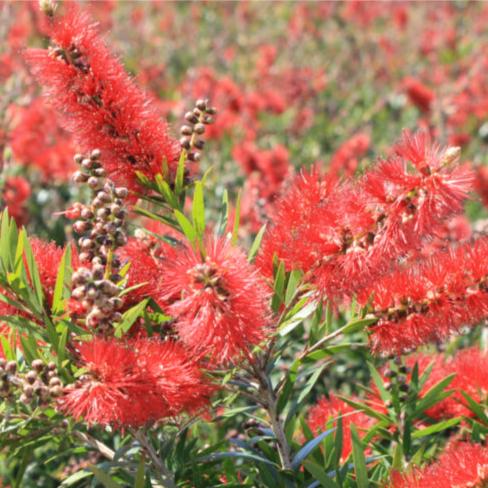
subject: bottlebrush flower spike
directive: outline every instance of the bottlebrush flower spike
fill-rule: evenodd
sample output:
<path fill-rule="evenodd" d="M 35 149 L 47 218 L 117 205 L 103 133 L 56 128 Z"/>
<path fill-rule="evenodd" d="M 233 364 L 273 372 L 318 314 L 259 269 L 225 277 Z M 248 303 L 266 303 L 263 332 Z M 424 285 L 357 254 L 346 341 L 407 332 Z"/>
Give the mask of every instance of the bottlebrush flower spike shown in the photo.
<path fill-rule="evenodd" d="M 77 419 L 83 419 L 89 424 L 112 425 L 116 427 L 140 426 L 155 421 L 180 414 L 183 408 L 194 410 L 206 403 L 211 390 L 207 384 L 195 363 L 190 361 L 183 348 L 170 341 L 157 342 L 146 339 L 127 344 L 116 341 L 96 338 L 90 342 L 79 345 L 80 364 L 89 371 L 75 383 L 66 388 L 63 396 L 59 401 L 59 409 Z"/>
<path fill-rule="evenodd" d="M 374 420 L 363 412 L 355 409 L 344 401 L 331 394 L 329 398 L 323 397 L 309 411 L 307 419 L 307 423 L 311 431 L 316 435 L 326 430 L 328 422 L 333 420 L 333 426 L 337 427 L 337 420 L 340 416 L 342 419 L 343 437 L 342 452 L 341 458 L 346 459 L 352 451 L 351 424 L 354 424 L 358 429 L 360 434 L 365 432 L 374 425 Z"/>
<path fill-rule="evenodd" d="M 468 243 L 446 252 L 440 252 L 428 259 L 408 268 L 398 270 L 382 278 L 358 295 L 359 302 L 365 305 L 371 296 L 373 313 L 380 319 L 372 326 L 370 340 L 374 351 L 386 354 L 394 354 L 410 350 L 424 343 L 445 339 L 449 334 L 457 332 L 464 326 L 473 326 L 488 316 L 488 238 L 482 238 L 472 243 Z"/>
<path fill-rule="evenodd" d="M 181 339 L 195 354 L 206 355 L 212 364 L 222 364 L 237 360 L 243 356 L 249 354 L 251 348 L 261 342 L 265 335 L 269 319 L 268 290 L 254 267 L 248 263 L 245 255 L 225 238 L 207 239 L 205 259 L 198 252 L 188 248 L 178 248 L 174 258 L 163 263 L 162 270 L 163 278 L 160 291 L 161 300 L 170 303 L 165 310 L 176 319 L 175 327 Z"/>
<path fill-rule="evenodd" d="M 378 164 L 358 181 L 350 181 L 334 186 L 334 177 L 321 177 L 315 172 L 298 179 L 288 193 L 277 206 L 277 218 L 263 243 L 258 263 L 269 274 L 272 267 L 272 258 L 275 253 L 290 268 L 297 267 L 312 272 L 319 289 L 330 298 L 342 298 L 353 294 L 384 273 L 388 272 L 398 259 L 416 251 L 425 239 L 433 236 L 443 224 L 443 220 L 461 210 L 463 201 L 471 187 L 472 175 L 467 168 L 454 166 L 460 151 L 456 148 L 440 149 L 430 143 L 425 134 L 412 135 L 406 132 L 393 157 Z"/>
<path fill-rule="evenodd" d="M 104 166 L 109 176 L 119 185 L 123 185 L 134 191 L 140 191 L 137 181 L 136 170 L 151 178 L 162 170 L 163 159 L 167 162 L 170 171 L 174 170 L 180 151 L 179 143 L 170 137 L 167 125 L 158 115 L 156 110 L 125 72 L 120 62 L 110 53 L 99 34 L 96 26 L 86 14 L 71 6 L 65 16 L 53 21 L 50 34 L 52 45 L 49 49 L 30 49 L 24 54 L 33 72 L 45 89 L 52 104 L 62 113 L 67 129 L 73 133 L 83 152 L 97 146 L 104 154 Z"/>
<path fill-rule="evenodd" d="M 451 442 L 436 462 L 424 468 L 418 468 L 407 474 L 393 473 L 390 488 L 444 488 L 448 487 L 457 488 L 473 488 L 486 486 L 488 479 L 488 447 L 477 444 L 472 444 L 465 442 Z"/>

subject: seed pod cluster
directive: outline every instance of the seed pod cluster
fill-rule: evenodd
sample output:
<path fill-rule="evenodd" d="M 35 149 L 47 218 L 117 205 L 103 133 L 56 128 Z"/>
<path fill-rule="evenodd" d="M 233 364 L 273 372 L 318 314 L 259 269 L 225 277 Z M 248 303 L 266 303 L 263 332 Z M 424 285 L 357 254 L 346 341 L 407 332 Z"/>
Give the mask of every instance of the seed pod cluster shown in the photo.
<path fill-rule="evenodd" d="M 79 218 L 73 225 L 74 231 L 82 236 L 77 240 L 81 250 L 79 258 L 83 266 L 77 269 L 72 278 L 74 287 L 72 297 L 80 302 L 86 313 L 86 325 L 101 332 L 105 332 L 111 329 L 113 323 L 120 321 L 121 317 L 120 310 L 123 304 L 122 300 L 119 296 L 122 289 L 120 285 L 122 278 L 120 274 L 121 262 L 115 253 L 116 249 L 126 244 L 127 240 L 124 228 L 127 212 L 124 206 L 124 200 L 128 195 L 128 189 L 116 186 L 106 178 L 105 171 L 100 163 L 100 150 L 93 150 L 89 156 L 76 155 L 75 160 L 81 167 L 80 171 L 76 172 L 73 178 L 76 183 L 87 184 L 92 190 L 93 198 L 89 204 L 77 207 Z"/>
<path fill-rule="evenodd" d="M 206 129 L 206 125 L 212 124 L 215 121 L 213 117 L 217 112 L 215 108 L 209 106 L 209 102 L 206 98 L 197 100 L 194 109 L 185 114 L 185 119 L 186 123 L 180 128 L 181 137 L 180 142 L 181 146 L 187 151 L 189 161 L 199 162 L 201 155 L 201 151 L 204 147 L 205 141 L 203 137 Z"/>
<path fill-rule="evenodd" d="M 7 401 L 16 401 L 17 399 L 25 405 L 32 404 L 36 406 L 48 406 L 53 400 L 61 395 L 63 390 L 63 385 L 61 380 L 58 376 L 57 369 L 55 363 L 51 362 L 46 365 L 43 361 L 38 359 L 33 361 L 30 368 L 23 372 L 18 372 L 16 361 L 10 361 L 0 358 L 0 397 Z"/>
<path fill-rule="evenodd" d="M 400 358 L 395 358 L 395 359 L 388 369 L 386 369 L 384 375 L 387 380 L 384 384 L 385 388 L 389 391 L 393 391 L 396 387 L 398 390 L 398 395 L 400 400 L 403 401 L 408 397 L 409 390 L 410 390 L 408 382 L 408 375 L 411 371 L 411 368 L 403 364 Z"/>

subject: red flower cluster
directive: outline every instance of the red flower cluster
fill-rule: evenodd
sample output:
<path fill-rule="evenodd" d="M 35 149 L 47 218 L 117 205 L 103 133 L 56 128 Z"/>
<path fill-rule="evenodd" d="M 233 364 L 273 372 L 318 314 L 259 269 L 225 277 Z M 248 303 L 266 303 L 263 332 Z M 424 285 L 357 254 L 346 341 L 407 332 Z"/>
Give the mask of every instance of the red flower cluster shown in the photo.
<path fill-rule="evenodd" d="M 433 102 L 435 97 L 434 92 L 422 83 L 419 79 L 411 77 L 407 77 L 403 82 L 404 89 L 411 103 L 417 107 L 421 112 L 427 113 L 431 110 L 431 106 Z"/>
<path fill-rule="evenodd" d="M 67 129 L 72 132 L 84 152 L 94 147 L 100 148 L 104 155 L 104 165 L 110 177 L 119 185 L 123 185 L 135 191 L 140 190 L 137 183 L 136 170 L 150 177 L 161 172 L 163 160 L 167 162 L 169 169 L 173 171 L 180 152 L 179 144 L 169 136 L 167 124 L 160 118 L 157 112 L 125 72 L 121 64 L 107 49 L 96 28 L 87 15 L 72 7 L 66 15 L 53 23 L 50 33 L 53 46 L 48 50 L 30 48 L 25 55 L 39 81 L 45 88 L 51 102 L 62 113 Z"/>
<path fill-rule="evenodd" d="M 333 427 L 337 427 L 337 421 L 339 417 L 342 419 L 343 437 L 342 452 L 341 459 L 346 459 L 352 451 L 351 428 L 352 423 L 358 430 L 359 435 L 364 435 L 375 423 L 374 419 L 363 412 L 355 409 L 344 401 L 331 394 L 328 399 L 323 397 L 310 409 L 307 418 L 307 425 L 314 434 L 318 434 L 326 429 L 329 421 L 333 421 L 332 423 Z"/>
<path fill-rule="evenodd" d="M 76 168 L 73 161 L 74 148 L 69 135 L 60 127 L 56 112 L 45 103 L 42 99 L 38 98 L 27 107 L 17 108 L 14 115 L 19 120 L 10 134 L 12 150 L 16 161 L 24 165 L 34 166 L 41 172 L 44 179 L 49 180 L 56 179 L 62 181 L 67 181 Z"/>
<path fill-rule="evenodd" d="M 27 224 L 28 216 L 26 204 L 31 194 L 31 187 L 29 182 L 21 176 L 14 176 L 12 177 L 7 177 L 5 181 L 2 196 L 3 203 L 8 210 L 9 214 L 16 221 L 17 225 Z"/>
<path fill-rule="evenodd" d="M 463 326 L 476 324 L 488 315 L 488 290 L 487 286 L 488 272 L 488 240 L 484 238 L 447 251 L 438 253 L 416 265 L 409 265 L 379 279 L 373 284 L 360 292 L 359 301 L 364 304 L 371 298 L 372 311 L 380 320 L 372 327 L 370 339 L 374 351 L 386 353 L 399 353 L 416 347 L 426 342 L 445 339 L 448 335 L 459 330 Z"/>
<path fill-rule="evenodd" d="M 406 474 L 401 474 L 395 471 L 392 475 L 391 488 L 482 488 L 488 481 L 488 447 L 476 444 L 472 444 L 464 442 L 454 442 L 449 444 L 436 462 L 424 468 L 417 468 Z"/>
<path fill-rule="evenodd" d="M 168 304 L 166 311 L 177 320 L 175 326 L 181 340 L 194 353 L 201 356 L 207 356 L 211 364 L 226 364 L 249 354 L 251 348 L 260 343 L 264 337 L 269 320 L 268 292 L 266 286 L 241 250 L 232 246 L 226 238 L 207 240 L 205 258 L 200 252 L 187 248 L 178 249 L 174 258 L 163 262 L 161 271 L 163 278 L 160 290 L 160 299 Z"/>
<path fill-rule="evenodd" d="M 368 135 L 364 133 L 358 133 L 346 141 L 336 150 L 331 159 L 329 166 L 329 172 L 338 176 L 342 176 L 349 177 L 353 176 L 357 169 L 361 157 L 365 155 L 370 145 L 370 139 Z"/>
<path fill-rule="evenodd" d="M 330 298 L 347 296 L 365 286 L 378 276 L 389 271 L 398 259 L 417 250 L 425 238 L 433 236 L 446 218 L 461 210 L 462 202 L 471 186 L 472 178 L 468 168 L 454 166 L 458 156 L 457 148 L 442 150 L 431 144 L 424 132 L 414 135 L 405 133 L 402 141 L 397 145 L 393 156 L 379 163 L 356 182 L 334 183 L 335 178 L 320 176 L 316 170 L 299 178 L 277 206 L 277 219 L 264 240 L 258 260 L 259 265 L 269 273 L 274 255 L 285 262 L 287 269 L 298 268 L 310 271 L 322 292 Z"/>
<path fill-rule="evenodd" d="M 87 373 L 76 382 L 65 389 L 64 395 L 59 402 L 59 409 L 78 419 L 83 419 L 89 424 L 112 425 L 116 427 L 141 426 L 161 419 L 178 415 L 185 411 L 194 412 L 206 404 L 212 388 L 206 381 L 196 363 L 190 360 L 182 346 L 171 341 L 164 342 L 142 339 L 125 344 L 117 341 L 94 338 L 90 342 L 79 345 L 80 366 L 87 369 Z"/>

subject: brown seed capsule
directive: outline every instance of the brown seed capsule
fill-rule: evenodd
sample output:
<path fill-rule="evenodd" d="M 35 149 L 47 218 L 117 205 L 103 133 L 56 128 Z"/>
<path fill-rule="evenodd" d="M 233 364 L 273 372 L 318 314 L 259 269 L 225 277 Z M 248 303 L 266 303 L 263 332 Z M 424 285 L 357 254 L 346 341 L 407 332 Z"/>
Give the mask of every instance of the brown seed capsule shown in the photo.
<path fill-rule="evenodd" d="M 38 359 L 35 359 L 32 363 L 31 365 L 34 370 L 38 372 L 42 372 L 44 368 L 44 364 L 42 360 Z"/>
<path fill-rule="evenodd" d="M 10 361 L 6 363 L 5 370 L 10 374 L 15 374 L 15 373 L 17 369 L 17 365 L 15 361 Z"/>
<path fill-rule="evenodd" d="M 29 371 L 25 376 L 26 381 L 30 384 L 33 385 L 36 380 L 38 376 L 36 372 L 37 371 Z"/>
<path fill-rule="evenodd" d="M 205 118 L 204 116 L 203 123 L 207 125 L 214 123 L 214 119 L 210 116 L 206 116 Z"/>
<path fill-rule="evenodd" d="M 191 123 L 194 124 L 198 122 L 198 117 L 192 112 L 187 112 L 184 117 L 185 119 L 186 120 Z"/>
<path fill-rule="evenodd" d="M 95 160 L 99 159 L 101 155 L 101 151 L 99 149 L 96 149 L 92 150 L 90 157 Z"/>
<path fill-rule="evenodd" d="M 83 159 L 83 155 L 78 153 L 76 154 L 75 154 L 73 159 L 76 164 L 81 164 L 81 163 Z"/>
<path fill-rule="evenodd" d="M 206 113 L 210 115 L 215 115 L 217 113 L 217 109 L 214 107 L 209 107 L 206 109 Z"/>
<path fill-rule="evenodd" d="M 87 183 L 89 187 L 93 189 L 97 189 L 101 184 L 101 182 L 99 178 L 92 176 L 93 177 L 89 177 Z"/>
<path fill-rule="evenodd" d="M 194 147 L 201 150 L 202 149 L 204 148 L 205 144 L 205 140 L 201 139 L 194 141 Z"/>
<path fill-rule="evenodd" d="M 200 135 L 204 133 L 205 131 L 205 125 L 201 123 L 197 123 L 194 128 L 194 132 Z"/>
<path fill-rule="evenodd" d="M 55 371 L 57 369 L 56 364 L 55 362 L 51 361 L 50 361 L 47 366 L 48 370 L 53 371 Z"/>
<path fill-rule="evenodd" d="M 74 183 L 85 183 L 89 179 L 88 176 L 80 171 L 76 171 L 73 175 L 73 177 L 72 178 Z"/>
<path fill-rule="evenodd" d="M 93 162 L 92 160 L 88 158 L 84 158 L 81 162 L 81 164 L 82 168 L 86 170 L 90 170 L 93 166 Z"/>
<path fill-rule="evenodd" d="M 179 141 L 181 146 L 185 149 L 189 150 L 191 146 L 191 142 L 190 138 L 186 137 L 181 137 Z"/>
<path fill-rule="evenodd" d="M 50 388 L 49 393 L 50 391 L 51 396 L 55 397 L 59 397 L 62 393 L 62 389 L 61 385 L 57 385 Z"/>
<path fill-rule="evenodd" d="M 54 376 L 55 377 L 50 378 L 49 382 L 49 386 L 54 386 L 61 385 L 61 381 L 58 377 Z"/>
<path fill-rule="evenodd" d="M 196 162 L 200 161 L 201 157 L 199 152 L 192 152 L 188 154 L 188 160 Z"/>
<path fill-rule="evenodd" d="M 34 389 L 32 385 L 30 384 L 24 384 L 23 388 L 23 392 L 26 396 L 30 398 L 34 393 Z"/>
<path fill-rule="evenodd" d="M 181 135 L 185 136 L 186 135 L 192 135 L 193 133 L 193 129 L 192 127 L 187 125 L 183 125 L 180 129 L 180 131 Z"/>
<path fill-rule="evenodd" d="M 198 99 L 195 104 L 197 108 L 201 111 L 206 111 L 207 107 L 208 101 L 207 99 Z"/>
<path fill-rule="evenodd" d="M 126 198 L 128 195 L 128 189 L 123 187 L 119 187 L 115 189 L 115 195 L 119 198 Z"/>

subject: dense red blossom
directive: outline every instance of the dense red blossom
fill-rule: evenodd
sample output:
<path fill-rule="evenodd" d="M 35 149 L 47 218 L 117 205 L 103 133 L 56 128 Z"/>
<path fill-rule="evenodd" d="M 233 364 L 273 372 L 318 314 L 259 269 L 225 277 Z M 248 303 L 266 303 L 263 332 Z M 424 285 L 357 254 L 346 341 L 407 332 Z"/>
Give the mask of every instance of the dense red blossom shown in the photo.
<path fill-rule="evenodd" d="M 15 118 L 19 120 L 10 134 L 12 150 L 16 161 L 24 165 L 30 165 L 36 167 L 42 174 L 44 179 L 49 180 L 55 179 L 66 182 L 74 171 L 75 166 L 73 160 L 74 149 L 71 138 L 68 133 L 61 128 L 55 111 L 39 97 L 26 107 L 18 107 L 15 111 Z"/>
<path fill-rule="evenodd" d="M 359 160 L 368 151 L 370 144 L 370 137 L 364 133 L 358 133 L 344 142 L 335 152 L 332 157 L 330 162 L 329 169 L 330 173 L 349 177 L 353 176 L 357 169 L 358 168 Z"/>
<path fill-rule="evenodd" d="M 28 214 L 26 206 L 28 200 L 31 195 L 31 185 L 26 179 L 21 176 L 13 176 L 5 178 L 5 181 L 2 193 L 2 199 L 5 206 L 8 210 L 9 214 L 16 221 L 17 225 L 23 225 L 27 223 L 28 219 Z"/>
<path fill-rule="evenodd" d="M 457 488 L 483 488 L 488 481 L 488 447 L 477 444 L 472 444 L 465 442 L 451 442 L 437 461 L 423 468 L 415 468 L 411 472 L 404 474 L 396 472 L 392 473 L 391 488 L 444 488 L 448 487 Z"/>
<path fill-rule="evenodd" d="M 378 280 L 359 294 L 359 302 L 364 303 L 371 298 L 371 305 L 379 321 L 372 327 L 370 339 L 374 351 L 384 353 L 397 353 L 411 349 L 425 343 L 444 339 L 464 326 L 476 324 L 488 316 L 488 291 L 486 285 L 488 274 L 488 239 L 482 238 L 473 243 L 469 243 L 438 253 L 416 265 L 410 265 L 406 268 L 400 268 Z"/>
<path fill-rule="evenodd" d="M 224 238 L 206 240 L 206 256 L 202 257 L 201 253 L 189 248 L 180 248 L 173 259 L 165 261 L 162 267 L 162 282 L 160 292 L 161 300 L 171 303 L 167 307 L 167 312 L 176 319 L 175 327 L 182 341 L 195 353 L 207 356 L 212 364 L 221 364 L 236 360 L 245 355 L 264 338 L 269 319 L 268 293 L 266 286 L 253 266 L 248 263 L 244 253 Z"/>
<path fill-rule="evenodd" d="M 53 23 L 50 34 L 54 46 L 50 50 L 30 49 L 25 54 L 33 72 L 44 87 L 51 103 L 62 113 L 67 129 L 72 132 L 84 152 L 97 146 L 104 155 L 104 164 L 111 178 L 118 184 L 123 184 L 134 190 L 139 190 L 135 171 L 139 171 L 151 177 L 160 172 L 164 159 L 172 171 L 180 151 L 179 144 L 169 136 L 167 124 L 160 118 L 156 110 L 128 76 L 117 58 L 110 53 L 89 17 L 72 6 L 66 15 Z"/>
<path fill-rule="evenodd" d="M 404 89 L 408 97 L 412 104 L 416 106 L 420 111 L 425 112 L 429 112 L 432 104 L 435 97 L 434 92 L 426 86 L 418 79 L 411 77 L 407 77 L 403 83 Z"/>
<path fill-rule="evenodd" d="M 59 408 L 77 419 L 82 419 L 89 424 L 112 425 L 117 427 L 140 426 L 158 420 L 180 414 L 184 408 L 194 410 L 205 404 L 211 391 L 195 363 L 191 362 L 182 347 L 170 341 L 162 342 L 145 339 L 127 344 L 113 340 L 94 338 L 91 342 L 81 344 L 78 349 L 81 366 L 87 369 L 87 373 L 76 382 L 65 389 L 65 393 L 59 402 Z"/>
<path fill-rule="evenodd" d="M 333 421 L 331 426 L 336 427 L 338 418 L 341 417 L 343 430 L 342 459 L 346 459 L 352 451 L 351 428 L 352 423 L 357 429 L 360 436 L 365 434 L 367 430 L 374 425 L 374 420 L 363 412 L 355 409 L 344 401 L 331 394 L 329 398 L 323 397 L 308 411 L 307 423 L 310 429 L 315 435 L 326 430 L 328 422 Z"/>
<path fill-rule="evenodd" d="M 299 268 L 312 272 L 321 291 L 330 297 L 342 297 L 360 289 L 382 274 L 387 272 L 398 259 L 418 250 L 426 238 L 434 236 L 446 218 L 462 210 L 462 203 L 472 184 L 472 175 L 465 166 L 454 166 L 458 156 L 457 148 L 442 150 L 432 144 L 424 133 L 412 135 L 407 132 L 395 149 L 395 154 L 385 161 L 381 161 L 356 182 L 349 180 L 340 184 L 335 184 L 336 177 L 320 176 L 316 170 L 298 177 L 293 186 L 277 205 L 275 223 L 265 237 L 258 260 L 259 265 L 270 275 L 274 254 L 285 262 L 287 269 Z"/>
<path fill-rule="evenodd" d="M 128 275 L 127 289 L 138 285 L 142 285 L 128 293 L 125 297 L 125 304 L 126 306 L 135 304 L 148 297 L 157 299 L 157 288 L 161 277 L 158 271 L 159 261 L 154 258 L 146 244 L 141 241 L 134 238 L 130 238 L 127 244 L 119 249 L 117 253 L 123 262 L 130 263 Z"/>

